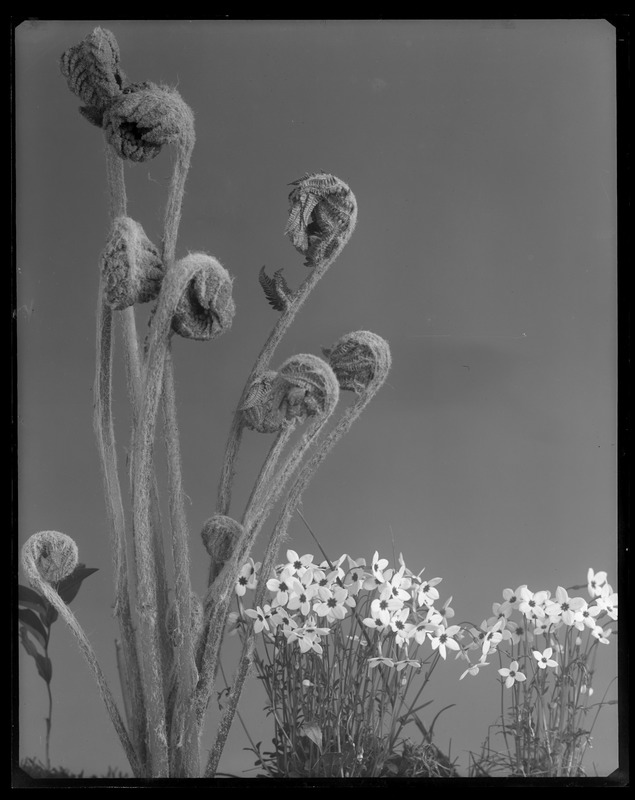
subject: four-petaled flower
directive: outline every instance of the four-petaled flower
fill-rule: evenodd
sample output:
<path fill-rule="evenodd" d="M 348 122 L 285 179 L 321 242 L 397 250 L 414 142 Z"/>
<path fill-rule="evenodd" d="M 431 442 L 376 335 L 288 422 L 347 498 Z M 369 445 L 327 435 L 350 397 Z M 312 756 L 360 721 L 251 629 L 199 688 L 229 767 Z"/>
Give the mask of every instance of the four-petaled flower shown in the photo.
<path fill-rule="evenodd" d="M 529 618 L 537 618 L 541 619 L 545 617 L 544 604 L 549 600 L 549 592 L 545 591 L 541 591 L 534 593 L 529 590 L 526 586 L 522 586 L 519 593 L 521 600 L 519 607 L 520 612 Z"/>
<path fill-rule="evenodd" d="M 492 606 L 493 616 L 487 620 L 488 626 L 494 625 L 497 621 L 502 619 L 504 624 L 511 615 L 513 610 L 511 605 L 505 602 L 503 603 L 498 603 L 494 602 Z"/>
<path fill-rule="evenodd" d="M 282 607 L 276 607 L 271 615 L 270 618 L 272 625 L 280 625 L 285 632 L 298 627 L 298 623 L 289 615 L 285 613 Z"/>
<path fill-rule="evenodd" d="M 377 598 L 371 602 L 371 613 L 374 618 L 382 619 L 384 624 L 388 624 L 390 621 L 392 612 L 398 611 L 403 607 L 403 603 L 396 599 L 389 598 L 385 599 Z"/>
<path fill-rule="evenodd" d="M 394 663 L 392 659 L 385 657 L 374 657 L 368 659 L 368 665 L 370 670 L 382 664 L 386 666 L 393 667 Z"/>
<path fill-rule="evenodd" d="M 617 621 L 618 613 L 618 594 L 612 592 L 612 588 L 609 584 L 605 584 L 601 589 L 599 594 L 596 598 L 596 605 L 602 610 L 606 611 L 610 618 Z"/>
<path fill-rule="evenodd" d="M 520 602 L 522 601 L 521 590 L 527 588 L 526 584 L 519 586 L 515 591 L 510 588 L 503 589 L 503 596 L 505 603 L 512 607 L 517 607 Z"/>
<path fill-rule="evenodd" d="M 446 655 L 446 647 L 455 650 L 460 649 L 460 645 L 452 638 L 461 630 L 458 625 L 451 626 L 446 629 L 444 625 L 440 625 L 430 635 L 430 641 L 433 649 L 438 649 L 441 656 L 445 661 Z"/>
<path fill-rule="evenodd" d="M 595 573 L 593 569 L 589 567 L 587 577 L 588 591 L 591 598 L 595 598 L 600 594 L 602 586 L 606 583 L 607 577 L 607 573 L 604 571 L 600 571 Z"/>
<path fill-rule="evenodd" d="M 585 602 L 584 606 L 575 612 L 573 625 L 580 631 L 584 631 L 585 627 L 594 628 L 596 624 L 595 618 L 603 611 L 598 605 L 590 606 Z"/>
<path fill-rule="evenodd" d="M 542 653 L 534 649 L 533 654 L 537 661 L 539 669 L 545 669 L 548 667 L 558 668 L 558 662 L 550 658 L 554 650 L 550 647 L 547 647 Z"/>
<path fill-rule="evenodd" d="M 319 603 L 315 604 L 313 609 L 318 616 L 322 617 L 326 617 L 328 621 L 333 621 L 336 619 L 343 620 L 347 613 L 346 602 L 348 595 L 346 589 L 334 585 L 331 591 L 331 596 Z"/>
<path fill-rule="evenodd" d="M 301 586 L 297 578 L 293 578 L 291 573 L 286 567 L 280 574 L 278 578 L 273 578 L 267 581 L 266 585 L 269 591 L 277 593 L 273 601 L 273 606 L 285 606 L 289 599 L 289 595 L 291 591 L 297 591 L 297 587 Z"/>
<path fill-rule="evenodd" d="M 238 577 L 235 589 L 237 596 L 244 596 L 248 588 L 252 590 L 256 587 L 257 581 L 257 571 L 260 566 L 260 562 L 256 563 L 250 558 L 241 568 Z"/>
<path fill-rule="evenodd" d="M 364 589 L 371 590 L 384 583 L 392 577 L 392 570 L 386 570 L 388 563 L 388 559 L 380 559 L 378 551 L 375 551 L 372 561 L 371 568 L 371 575 L 367 577 L 363 585 Z M 383 573 L 385 569 L 387 573 Z"/>
<path fill-rule="evenodd" d="M 438 590 L 434 587 L 443 580 L 441 579 L 443 578 L 437 577 L 424 582 L 419 586 L 417 594 L 417 599 L 419 606 L 427 605 L 428 606 L 432 606 L 439 596 Z"/>
<path fill-rule="evenodd" d="M 255 620 L 254 627 L 254 631 L 256 634 L 262 631 L 263 629 L 269 631 L 269 626 L 268 621 L 270 618 L 270 609 L 269 605 L 265 605 L 264 610 L 260 607 L 256 609 L 246 609 L 245 614 Z"/>
<path fill-rule="evenodd" d="M 409 608 L 403 608 L 393 614 L 390 620 L 391 629 L 396 633 L 396 643 L 403 646 L 410 637 L 413 629 L 414 625 L 405 623 L 410 613 Z"/>
<path fill-rule="evenodd" d="M 311 564 L 312 567 L 313 556 L 311 554 L 307 554 L 300 557 L 296 551 L 289 549 L 286 554 L 288 561 L 284 568 L 288 570 L 290 574 L 297 574 L 300 578 Z"/>
<path fill-rule="evenodd" d="M 450 605 L 450 604 L 454 596 L 450 596 L 444 603 L 440 612 L 441 617 L 445 620 L 452 619 L 455 615 L 455 611 Z"/>
<path fill-rule="evenodd" d="M 349 569 L 345 574 L 343 583 L 348 591 L 350 596 L 356 596 L 362 588 L 365 581 L 369 576 L 363 569 L 366 565 L 365 559 L 353 560 L 349 555 Z"/>
<path fill-rule="evenodd" d="M 416 669 L 420 669 L 422 664 L 418 661 L 413 659 L 405 659 L 395 662 L 394 665 L 398 672 L 403 670 L 408 666 L 412 667 Z"/>
<path fill-rule="evenodd" d="M 482 655 L 487 656 L 490 652 L 503 638 L 502 628 L 504 621 L 501 617 L 492 627 L 488 626 L 486 621 L 481 622 L 481 627 L 484 632 L 484 636 L 482 638 Z"/>
<path fill-rule="evenodd" d="M 404 566 L 402 566 L 399 571 L 394 574 L 391 578 L 382 585 L 380 596 L 381 600 L 390 598 L 397 599 L 403 602 L 410 600 L 410 595 L 406 590 L 410 588 L 412 582 L 410 578 L 404 576 Z"/>
<path fill-rule="evenodd" d="M 306 616 L 310 613 L 311 607 L 311 599 L 316 596 L 318 591 L 318 587 L 315 583 L 305 587 L 301 582 L 296 582 L 291 591 L 287 605 L 288 610 L 299 610 L 302 615 Z"/>
<path fill-rule="evenodd" d="M 482 661 L 478 661 L 480 662 L 473 664 L 461 674 L 459 680 L 461 680 L 469 674 L 472 675 L 477 675 L 480 669 L 485 666 L 491 662 Z"/>
<path fill-rule="evenodd" d="M 584 599 L 580 597 L 569 598 L 567 591 L 559 585 L 556 590 L 556 596 L 555 600 L 548 603 L 545 610 L 547 615 L 556 621 L 559 617 L 567 626 L 573 625 L 575 613 L 582 608 L 585 603 Z"/>
<path fill-rule="evenodd" d="M 533 637 L 532 633 L 528 631 L 525 625 L 519 622 L 508 620 L 506 624 L 506 631 L 508 631 L 513 644 L 518 644 L 520 640 L 526 637 L 528 641 L 532 641 Z"/>
<path fill-rule="evenodd" d="M 526 675 L 518 670 L 519 665 L 517 661 L 512 661 L 509 668 L 500 668 L 498 672 L 505 680 L 505 685 L 507 688 L 511 688 L 515 682 L 521 682 L 526 680 Z"/>
<path fill-rule="evenodd" d="M 601 643 L 605 644 L 609 644 L 609 637 L 613 629 L 609 628 L 604 630 L 601 626 L 597 626 L 591 630 L 591 634 Z"/>

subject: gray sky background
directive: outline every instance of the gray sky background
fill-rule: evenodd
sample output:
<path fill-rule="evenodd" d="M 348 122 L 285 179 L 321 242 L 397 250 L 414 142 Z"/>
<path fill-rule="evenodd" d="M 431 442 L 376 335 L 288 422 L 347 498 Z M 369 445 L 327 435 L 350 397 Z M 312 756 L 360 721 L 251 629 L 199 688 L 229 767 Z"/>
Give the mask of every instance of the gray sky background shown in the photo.
<path fill-rule="evenodd" d="M 442 578 L 441 599 L 452 596 L 457 619 L 481 623 L 504 588 L 526 583 L 534 590 L 584 583 L 588 567 L 605 570 L 616 588 L 616 164 L 614 28 L 600 20 L 345 22 L 96 21 L 25 22 L 16 32 L 16 108 L 19 421 L 19 544 L 39 529 L 63 530 L 77 541 L 82 561 L 100 571 L 86 581 L 73 605 L 116 691 L 111 561 L 100 471 L 91 420 L 98 259 L 109 229 L 102 135 L 77 114 L 79 103 L 58 71 L 58 58 L 99 24 L 115 32 L 128 78 L 176 85 L 196 116 L 197 141 L 186 189 L 177 255 L 200 249 L 214 254 L 233 275 L 237 313 L 231 333 L 209 343 L 174 341 L 175 363 L 195 589 L 204 589 L 207 560 L 198 532 L 213 510 L 225 439 L 245 379 L 275 319 L 257 281 L 259 268 L 284 269 L 292 287 L 306 277 L 302 260 L 284 236 L 289 183 L 309 171 L 329 171 L 349 183 L 359 203 L 358 227 L 340 259 L 316 288 L 274 358 L 274 366 L 293 353 L 317 352 L 351 330 L 370 329 L 390 341 L 394 364 L 387 383 L 347 437 L 333 451 L 305 494 L 303 512 L 332 558 L 346 551 L 356 557 L 403 552 L 409 568 Z M 68 631 L 60 621 L 53 626 L 53 763 L 90 773 L 127 765 L 90 675 Z M 500 711 L 495 667 L 460 683 L 463 662 L 449 659 L 431 681 L 432 710 L 456 702 L 437 722 L 438 743 L 467 763 L 466 750 L 476 750 Z M 173 153 L 166 151 L 148 164 L 127 167 L 129 212 L 158 243 Z M 32 661 L 21 653 L 21 753 L 43 758 L 46 692 Z M 612 706 L 598 718 L 591 760 L 603 776 L 617 767 L 616 712 Z M 241 453 L 237 502 L 246 497 L 268 440 L 251 433 Z M 241 704 L 254 739 L 270 743 L 271 731 L 260 710 L 265 698 L 254 681 Z M 253 765 L 246 738 L 236 723 L 221 768 L 238 773 Z M 594 687 L 600 697 L 617 670 L 616 641 L 601 651 Z M 123 464 L 129 419 L 120 367 L 114 415 Z M 317 552 L 300 520 L 295 521 L 289 545 L 299 552 Z"/>

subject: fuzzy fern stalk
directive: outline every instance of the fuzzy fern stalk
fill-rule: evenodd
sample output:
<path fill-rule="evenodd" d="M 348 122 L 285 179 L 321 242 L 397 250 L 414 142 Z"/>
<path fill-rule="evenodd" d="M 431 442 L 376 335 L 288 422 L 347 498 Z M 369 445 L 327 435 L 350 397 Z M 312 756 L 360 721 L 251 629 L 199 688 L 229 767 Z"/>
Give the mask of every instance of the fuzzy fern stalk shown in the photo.
<path fill-rule="evenodd" d="M 259 279 L 269 303 L 281 313 L 258 357 L 247 380 L 233 422 L 226 449 L 218 495 L 217 513 L 228 513 L 231 501 L 232 484 L 243 431 L 246 423 L 241 411 L 254 384 L 265 376 L 275 350 L 311 291 L 338 257 L 353 233 L 357 219 L 357 200 L 348 185 L 333 175 L 322 173 L 307 174 L 293 183 L 294 188 L 289 197 L 290 212 L 285 232 L 298 252 L 306 257 L 305 264 L 312 270 L 295 292 L 291 292 L 279 270 L 274 279 L 268 279 L 263 270 Z"/>
<path fill-rule="evenodd" d="M 93 650 L 75 618 L 54 588 L 77 554 L 71 538 L 50 531 L 34 535 L 24 548 L 23 563 L 30 581 L 71 627 L 94 675 L 124 750 L 137 777 L 211 777 L 215 774 L 242 691 L 253 664 L 253 637 L 246 640 L 212 750 L 201 768 L 200 740 L 219 665 L 229 608 L 241 570 L 274 507 L 281 501 L 283 507 L 264 559 L 271 564 L 300 498 L 315 470 L 379 388 L 390 366 L 389 350 L 382 338 L 364 331 L 349 336 L 323 355 L 298 354 L 274 369 L 270 366 L 277 347 L 314 286 L 340 255 L 355 228 L 358 202 L 347 184 L 329 173 L 309 173 L 293 183 L 285 232 L 310 272 L 293 291 L 279 268 L 270 275 L 263 266 L 257 276 L 268 304 L 279 316 L 244 384 L 229 433 L 214 512 L 203 525 L 202 540 L 210 559 L 207 591 L 199 595 L 191 584 L 190 532 L 185 509 L 172 336 L 208 343 L 230 330 L 235 312 L 231 276 L 216 257 L 198 250 L 179 257 L 177 245 L 185 184 L 195 141 L 194 114 L 175 89 L 148 82 L 131 82 L 123 71 L 117 40 L 110 31 L 98 28 L 61 56 L 61 70 L 71 91 L 81 100 L 80 115 L 103 133 L 111 224 L 99 261 L 94 426 L 103 476 L 113 561 L 115 608 L 121 638 L 115 644 L 125 717 L 119 712 Z M 174 152 L 173 173 L 166 198 L 161 243 L 154 243 L 130 211 L 125 182 L 126 165 L 147 163 L 168 146 Z M 113 369 L 117 328 L 121 339 L 130 408 L 129 453 L 130 508 L 123 500 L 112 408 Z M 273 439 L 244 508 L 230 514 L 232 487 L 244 430 Z M 328 436 L 325 428 L 337 406 L 341 390 L 352 390 L 359 395 Z M 148 330 L 142 346 L 135 315 L 141 304 L 151 304 Z M 154 458 L 160 446 L 167 461 L 167 479 L 160 491 Z"/>
<path fill-rule="evenodd" d="M 127 757 L 135 774 L 140 774 L 141 768 L 131 741 L 116 704 L 91 645 L 83 630 L 72 612 L 60 597 L 55 586 L 73 572 L 78 562 L 78 548 L 73 539 L 65 534 L 55 531 L 43 531 L 33 535 L 27 540 L 22 549 L 22 566 L 31 586 L 44 597 L 64 620 L 77 640 L 80 649 L 98 685 L 100 693 Z"/>

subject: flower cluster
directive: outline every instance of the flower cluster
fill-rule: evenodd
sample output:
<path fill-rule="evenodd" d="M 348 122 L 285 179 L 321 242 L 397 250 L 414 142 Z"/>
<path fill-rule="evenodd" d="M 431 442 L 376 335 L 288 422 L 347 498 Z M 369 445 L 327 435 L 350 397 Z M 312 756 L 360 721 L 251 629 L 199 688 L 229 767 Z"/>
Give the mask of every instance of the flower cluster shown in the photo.
<path fill-rule="evenodd" d="M 582 647 L 582 635 L 585 631 L 599 643 L 608 644 L 612 630 L 608 623 L 617 620 L 618 595 L 607 581 L 607 573 L 602 571 L 596 573 L 590 568 L 587 575 L 587 585 L 574 587 L 568 590 L 559 585 L 553 595 L 547 589 L 535 592 L 523 584 L 514 590 L 507 588 L 503 591 L 503 600 L 492 605 L 492 616 L 482 621 L 480 628 L 470 627 L 471 643 L 462 648 L 457 657 L 462 657 L 471 664 L 460 677 L 478 674 L 480 668 L 490 662 L 485 660 L 507 644 L 514 655 L 514 647 L 518 646 L 518 658 L 521 646 L 526 648 L 543 636 L 548 646 L 543 649 L 531 649 L 533 673 L 537 670 L 557 669 L 563 665 L 557 658 L 563 653 L 560 633 L 575 632 L 574 647 Z M 519 662 L 515 659 L 506 667 L 501 667 L 498 671 L 507 688 L 526 680 L 527 676 L 519 667 Z M 570 596 L 569 591 L 587 588 L 588 599 L 581 596 Z M 469 651 L 479 651 L 478 663 L 470 662 Z"/>
<path fill-rule="evenodd" d="M 439 608 L 434 606 L 440 595 L 436 587 L 443 580 L 438 577 L 427 579 L 410 571 L 400 555 L 398 570 L 390 567 L 388 560 L 375 553 L 370 564 L 345 554 L 333 562 L 315 563 L 313 554 L 299 555 L 293 550 L 287 550 L 287 563 L 277 566 L 274 576 L 267 579 L 268 603 L 254 609 L 246 608 L 242 614 L 254 621 L 254 630 L 271 638 L 280 633 L 290 645 L 296 642 L 302 653 L 309 651 L 322 654 L 321 640 L 331 632 L 331 626 L 343 620 L 352 613 L 356 614 L 366 633 L 366 642 L 379 654 L 368 659 L 369 670 L 381 664 L 401 670 L 408 666 L 419 668 L 420 662 L 409 656 L 410 645 L 421 646 L 427 639 L 432 649 L 445 659 L 448 650 L 459 650 L 460 627 L 448 623 L 455 611 L 450 607 L 451 597 Z M 251 560 L 242 569 L 236 587 L 237 596 L 242 597 L 248 588 L 255 588 L 258 565 Z M 402 657 L 396 659 L 384 656 L 384 643 L 394 646 L 391 652 Z"/>

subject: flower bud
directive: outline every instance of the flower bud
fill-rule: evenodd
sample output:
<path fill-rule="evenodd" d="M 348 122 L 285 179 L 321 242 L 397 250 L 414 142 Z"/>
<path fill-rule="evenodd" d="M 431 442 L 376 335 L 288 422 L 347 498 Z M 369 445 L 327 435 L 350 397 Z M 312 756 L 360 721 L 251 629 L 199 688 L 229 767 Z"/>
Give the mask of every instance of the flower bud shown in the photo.
<path fill-rule="evenodd" d="M 324 173 L 307 173 L 304 177 L 292 183 L 295 187 L 289 196 L 290 210 L 285 232 L 296 249 L 306 257 L 305 266 L 313 267 L 334 257 L 347 243 L 354 229 L 357 218 L 357 205 L 355 196 L 346 183 L 332 175 Z"/>
<path fill-rule="evenodd" d="M 33 586 L 33 570 L 47 583 L 57 583 L 70 575 L 78 565 L 78 547 L 72 538 L 63 533 L 55 531 L 43 531 L 32 535 L 22 547 L 22 561 L 23 567 Z"/>
<path fill-rule="evenodd" d="M 94 124 L 99 124 L 104 110 L 114 98 L 120 95 L 125 81 L 125 76 L 120 66 L 120 56 L 118 44 L 111 31 L 98 27 L 81 42 L 64 52 L 60 61 L 60 69 L 71 91 L 79 97 L 87 106 L 79 109 L 81 113 Z"/>
<path fill-rule="evenodd" d="M 176 263 L 175 269 L 179 269 L 179 265 L 188 267 L 193 264 L 197 270 L 187 286 L 177 305 L 172 324 L 173 331 L 183 337 L 202 341 L 211 339 L 221 335 L 231 327 L 235 311 L 235 306 L 232 296 L 232 279 L 227 271 L 215 258 L 203 253 L 191 253 Z"/>
<path fill-rule="evenodd" d="M 155 157 L 166 144 L 182 142 L 194 137 L 194 119 L 192 111 L 175 89 L 150 83 L 129 86 L 110 103 L 103 116 L 103 126 L 107 140 L 121 158 L 137 162 L 145 162 Z"/>
<path fill-rule="evenodd" d="M 391 357 L 389 345 L 383 338 L 369 331 L 356 331 L 340 338 L 331 349 L 323 348 L 323 353 L 328 360 L 337 377 L 340 389 L 353 391 L 359 394 L 365 392 L 372 384 L 383 383 L 391 366 Z"/>
<path fill-rule="evenodd" d="M 141 225 L 130 218 L 125 216 L 115 218 L 106 247 L 101 255 L 100 264 L 104 284 L 106 301 L 111 308 L 120 310 L 136 304 L 148 302 L 155 299 L 159 293 L 164 272 L 164 268 L 159 251 L 147 237 Z"/>

